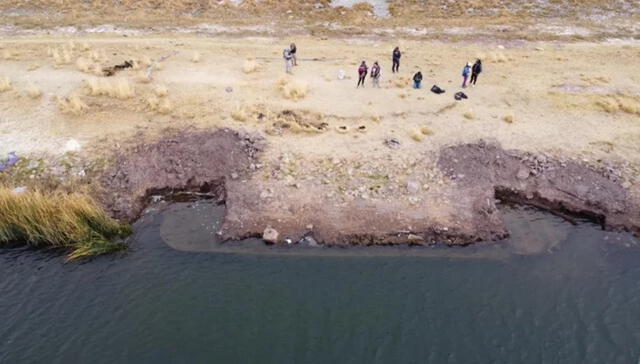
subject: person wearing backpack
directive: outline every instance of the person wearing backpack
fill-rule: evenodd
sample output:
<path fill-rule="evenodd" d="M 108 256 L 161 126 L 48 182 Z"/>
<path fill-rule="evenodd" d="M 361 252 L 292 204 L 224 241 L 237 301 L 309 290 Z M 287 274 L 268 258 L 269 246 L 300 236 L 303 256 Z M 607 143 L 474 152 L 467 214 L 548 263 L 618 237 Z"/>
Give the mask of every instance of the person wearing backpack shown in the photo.
<path fill-rule="evenodd" d="M 472 67 L 472 71 L 470 81 L 470 83 L 473 87 L 476 84 L 478 75 L 482 72 L 482 63 L 480 59 L 477 59 L 473 66 Z"/>
<path fill-rule="evenodd" d="M 421 87 L 421 82 L 423 78 L 422 74 L 419 70 L 413 77 L 414 85 L 413 83 L 413 88 L 416 89 L 420 89 Z"/>
<path fill-rule="evenodd" d="M 357 88 L 359 88 L 361 84 L 363 88 L 364 86 L 364 82 L 368 72 L 368 68 L 365 61 L 362 61 L 362 62 L 358 69 L 359 80 L 358 81 Z"/>
<path fill-rule="evenodd" d="M 375 87 L 380 88 L 379 81 L 381 73 L 381 69 L 377 61 L 376 61 L 372 67 L 370 76 L 372 80 L 373 87 Z"/>
<path fill-rule="evenodd" d="M 467 63 L 463 69 L 462 75 L 463 77 L 462 89 L 467 87 L 467 81 L 471 73 L 471 64 L 469 63 Z"/>
<path fill-rule="evenodd" d="M 402 55 L 399 49 L 399 47 L 395 47 L 392 54 L 392 72 L 394 73 L 399 72 L 400 59 Z"/>

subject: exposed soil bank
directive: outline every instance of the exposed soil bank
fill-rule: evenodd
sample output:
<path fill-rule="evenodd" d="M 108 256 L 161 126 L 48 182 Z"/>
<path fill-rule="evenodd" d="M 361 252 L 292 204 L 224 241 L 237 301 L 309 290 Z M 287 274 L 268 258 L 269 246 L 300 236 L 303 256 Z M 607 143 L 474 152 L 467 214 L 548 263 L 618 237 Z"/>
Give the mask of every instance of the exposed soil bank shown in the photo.
<path fill-rule="evenodd" d="M 355 199 L 340 202 L 322 197 L 335 186 L 328 185 L 304 184 L 294 187 L 284 182 L 275 183 L 265 181 L 258 160 L 264 144 L 261 138 L 242 134 L 227 129 L 215 132 L 185 132 L 153 143 L 143 144 L 117 154 L 115 165 L 101 179 L 105 192 L 102 201 L 115 217 L 131 220 L 139 216 L 150 195 L 176 190 L 202 190 L 213 193 L 225 200 L 227 211 L 220 233 L 223 239 L 238 239 L 262 236 L 265 228 L 270 227 L 278 231 L 276 243 L 296 242 L 310 235 L 318 242 L 329 245 L 386 245 L 401 244 L 424 245 L 436 244 L 461 245 L 504 238 L 508 235 L 505 223 L 495 204 L 501 199 L 539 207 L 563 216 L 572 215 L 590 218 L 608 229 L 640 230 L 640 202 L 624 188 L 618 178 L 574 161 L 557 159 L 545 155 L 533 156 L 519 151 L 506 151 L 498 146 L 481 143 L 458 145 L 444 148 L 434 156 L 438 167 L 446 176 L 447 182 L 420 193 L 421 204 L 409 203 L 401 197 L 374 199 Z"/>

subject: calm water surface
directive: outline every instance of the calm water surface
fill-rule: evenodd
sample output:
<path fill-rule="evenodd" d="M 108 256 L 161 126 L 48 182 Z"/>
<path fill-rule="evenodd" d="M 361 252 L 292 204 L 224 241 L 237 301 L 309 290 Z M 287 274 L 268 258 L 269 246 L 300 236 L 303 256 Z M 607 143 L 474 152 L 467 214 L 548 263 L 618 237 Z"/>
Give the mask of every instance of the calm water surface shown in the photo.
<path fill-rule="evenodd" d="M 208 205 L 177 204 L 161 212 L 150 212 L 138 226 L 132 250 L 125 254 L 99 258 L 88 262 L 65 264 L 61 254 L 24 249 L 0 250 L 0 363 L 448 363 L 639 363 L 640 354 L 640 248 L 637 240 L 627 235 L 603 232 L 590 225 L 573 226 L 552 217 L 520 210 L 509 215 L 515 240 L 483 248 L 459 249 L 387 249 L 267 248 L 252 242 L 205 247 L 216 227 L 204 217 L 220 212 Z"/>

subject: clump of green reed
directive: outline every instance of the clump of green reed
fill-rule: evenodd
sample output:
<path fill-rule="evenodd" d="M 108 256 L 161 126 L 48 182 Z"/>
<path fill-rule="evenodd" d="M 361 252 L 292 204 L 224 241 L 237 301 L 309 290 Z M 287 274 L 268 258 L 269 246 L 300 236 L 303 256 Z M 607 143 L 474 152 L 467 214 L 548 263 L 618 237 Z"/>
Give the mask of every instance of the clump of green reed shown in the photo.
<path fill-rule="evenodd" d="M 51 247 L 71 249 L 67 259 L 71 260 L 103 254 L 125 249 L 126 245 L 113 241 L 125 237 L 131 233 L 130 226 L 121 224 L 112 219 L 87 195 L 76 193 L 67 194 L 59 193 L 46 194 L 39 191 L 30 191 L 15 195 L 10 189 L 0 187 L 0 247 L 20 243 L 36 247 Z"/>

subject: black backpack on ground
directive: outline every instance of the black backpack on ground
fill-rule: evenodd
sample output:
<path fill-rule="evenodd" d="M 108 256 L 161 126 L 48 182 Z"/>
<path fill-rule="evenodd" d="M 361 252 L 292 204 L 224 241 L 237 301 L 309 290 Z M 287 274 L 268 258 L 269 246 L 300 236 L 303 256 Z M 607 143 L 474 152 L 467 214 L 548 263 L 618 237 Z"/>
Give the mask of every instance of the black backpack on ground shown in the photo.
<path fill-rule="evenodd" d="M 445 93 L 445 90 L 442 89 L 436 85 L 433 85 L 431 89 L 432 92 L 436 94 L 440 94 Z"/>

